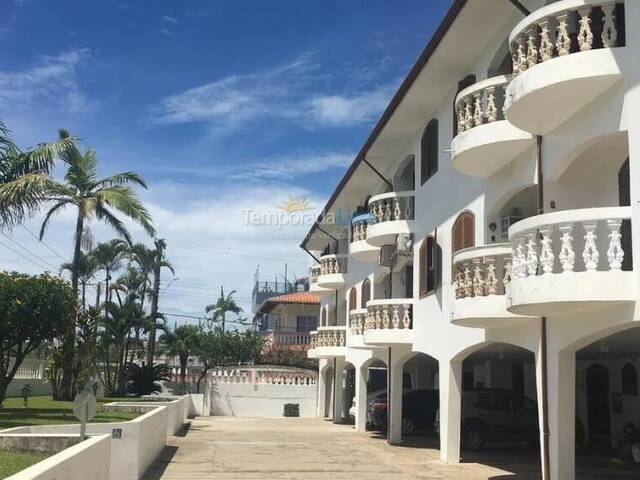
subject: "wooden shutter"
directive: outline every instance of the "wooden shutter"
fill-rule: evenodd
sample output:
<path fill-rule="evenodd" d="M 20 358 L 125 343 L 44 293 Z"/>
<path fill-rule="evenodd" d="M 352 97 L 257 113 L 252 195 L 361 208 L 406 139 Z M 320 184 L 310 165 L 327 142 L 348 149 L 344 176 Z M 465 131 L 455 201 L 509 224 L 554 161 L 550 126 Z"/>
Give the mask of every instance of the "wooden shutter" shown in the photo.
<path fill-rule="evenodd" d="M 366 308 L 367 301 L 368 302 L 371 298 L 371 288 L 369 279 L 368 278 L 364 280 L 364 281 L 361 288 L 362 289 L 361 294 L 361 308 Z"/>
<path fill-rule="evenodd" d="M 458 217 L 454 223 L 452 231 L 452 254 L 460 250 L 473 247 L 475 244 L 475 216 L 470 212 L 463 212 Z"/>
<path fill-rule="evenodd" d="M 352 287 L 350 291 L 349 300 L 349 311 L 355 310 L 357 307 L 357 292 L 355 287 Z"/>

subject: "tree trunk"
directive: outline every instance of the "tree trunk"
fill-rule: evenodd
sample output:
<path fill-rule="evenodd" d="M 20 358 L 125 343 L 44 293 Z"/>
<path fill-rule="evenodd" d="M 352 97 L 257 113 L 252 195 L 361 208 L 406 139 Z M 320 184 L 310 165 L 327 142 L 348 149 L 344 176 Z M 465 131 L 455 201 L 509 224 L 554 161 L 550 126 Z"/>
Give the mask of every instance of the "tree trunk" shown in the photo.
<path fill-rule="evenodd" d="M 69 401 L 73 400 L 73 394 L 75 343 L 76 332 L 75 331 L 78 313 L 76 304 L 75 311 L 71 322 L 67 327 L 64 335 L 62 347 L 62 373 L 61 390 L 60 395 L 61 399 Z M 81 241 L 84 223 L 82 213 L 78 212 L 75 234 L 75 239 L 72 276 L 71 281 L 76 303 L 78 298 L 78 271 L 81 248 Z"/>
<path fill-rule="evenodd" d="M 147 365 L 152 365 L 156 346 L 156 324 L 158 313 L 161 269 L 163 246 L 163 242 L 156 241 L 156 252 L 154 266 L 154 274 L 153 289 L 152 293 L 150 315 L 152 324 L 148 336 L 147 359 Z"/>

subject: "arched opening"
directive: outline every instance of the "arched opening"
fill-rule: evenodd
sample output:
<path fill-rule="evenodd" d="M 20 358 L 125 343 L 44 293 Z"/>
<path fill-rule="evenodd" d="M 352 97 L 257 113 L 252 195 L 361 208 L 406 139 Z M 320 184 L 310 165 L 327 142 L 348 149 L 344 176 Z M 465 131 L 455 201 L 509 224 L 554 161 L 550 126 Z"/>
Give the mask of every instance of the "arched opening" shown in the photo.
<path fill-rule="evenodd" d="M 638 395 L 637 369 L 640 364 L 640 325 L 604 337 L 577 351 L 575 355 L 576 383 L 575 408 L 576 426 L 576 474 L 597 472 L 598 478 L 631 478 L 638 473 L 636 462 L 640 463 L 640 399 Z"/>
<path fill-rule="evenodd" d="M 333 366 L 329 365 L 324 368 L 321 374 L 324 378 L 323 379 L 325 387 L 324 394 L 324 400 L 322 404 L 324 407 L 320 413 L 323 418 L 332 418 L 333 416 L 334 383 L 334 371 Z"/>
<path fill-rule="evenodd" d="M 361 308 L 366 308 L 367 304 L 367 303 L 371 298 L 371 283 L 370 281 L 367 277 L 363 282 L 361 288 Z"/>
<path fill-rule="evenodd" d="M 341 418 L 340 423 L 352 423 L 351 412 L 351 408 L 354 402 L 356 383 L 356 367 L 351 363 L 346 361 L 341 379 L 342 382 L 342 404 L 343 408 L 341 414 Z"/>
<path fill-rule="evenodd" d="M 463 460 L 490 464 L 497 461 L 504 461 L 516 454 L 535 469 L 539 463 L 540 440 L 538 421 L 535 356 L 531 351 L 511 344 L 503 343 L 492 343 L 474 352 L 463 360 L 462 369 L 461 451 Z"/>
<path fill-rule="evenodd" d="M 357 303 L 357 291 L 355 287 L 350 288 L 348 307 L 349 311 L 350 312 L 358 308 Z"/>
<path fill-rule="evenodd" d="M 328 326 L 327 315 L 327 307 L 326 305 L 321 308 L 321 321 L 320 326 Z"/>
<path fill-rule="evenodd" d="M 529 185 L 514 192 L 495 205 L 491 213 L 487 216 L 488 220 L 488 237 L 491 243 L 500 243 L 508 241 L 508 230 L 510 226 L 519 221 L 537 214 L 537 187 L 534 185 Z"/>
<path fill-rule="evenodd" d="M 458 215 L 452 227 L 452 253 L 475 246 L 475 215 L 469 211 L 465 211 Z"/>
<path fill-rule="evenodd" d="M 375 402 L 386 399 L 387 379 L 387 366 L 385 362 L 378 358 L 372 358 L 360 366 L 360 372 L 364 386 L 364 394 L 360 396 L 364 404 L 360 411 L 364 417 L 362 421 L 363 429 L 375 429 L 374 425 L 372 424 L 370 414 Z M 358 398 L 354 397 L 349 410 L 349 418 L 355 423 L 358 410 Z"/>
<path fill-rule="evenodd" d="M 501 75 L 509 75 L 513 73 L 512 57 L 509 48 L 508 39 L 505 39 L 496 52 L 489 66 L 487 73 L 487 78 L 490 78 Z"/>

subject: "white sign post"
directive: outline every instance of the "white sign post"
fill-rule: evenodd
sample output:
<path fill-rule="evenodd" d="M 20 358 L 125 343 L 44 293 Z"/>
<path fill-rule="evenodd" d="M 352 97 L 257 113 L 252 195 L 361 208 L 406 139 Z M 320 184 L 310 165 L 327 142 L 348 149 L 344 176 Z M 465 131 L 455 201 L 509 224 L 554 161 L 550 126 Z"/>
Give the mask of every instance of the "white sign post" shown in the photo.
<path fill-rule="evenodd" d="M 81 392 L 76 395 L 73 404 L 73 413 L 81 422 L 80 436 L 82 440 L 86 439 L 86 423 L 96 416 L 96 400 L 93 391 L 94 381 L 89 381 Z"/>

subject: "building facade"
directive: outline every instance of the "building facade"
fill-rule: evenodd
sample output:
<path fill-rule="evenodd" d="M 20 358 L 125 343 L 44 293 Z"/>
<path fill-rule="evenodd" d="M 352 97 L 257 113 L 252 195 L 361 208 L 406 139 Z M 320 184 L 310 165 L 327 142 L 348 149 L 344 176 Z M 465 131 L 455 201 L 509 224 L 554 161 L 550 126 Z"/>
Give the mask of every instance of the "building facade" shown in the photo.
<path fill-rule="evenodd" d="M 640 129 L 640 2 L 629 0 L 465 0 L 455 1 L 301 245 L 319 261 L 310 271 L 311 290 L 321 295 L 320 321 L 308 355 L 320 359 L 318 414 L 340 422 L 347 415 L 349 399 L 342 392 L 353 377 L 356 430 L 366 429 L 368 369 L 383 366 L 388 371 L 389 439 L 392 444 L 402 440 L 403 371 L 412 370 L 412 388 L 439 390 L 439 425 L 441 460 L 445 462 L 460 462 L 462 446 L 477 432 L 470 427 L 462 407 L 465 391 L 482 388 L 516 392 L 536 401 L 542 469 L 545 478 L 573 480 L 581 452 L 603 445 L 613 447 L 629 422 L 640 425 L 637 370 L 640 362 L 639 286 L 640 254 L 634 255 L 640 236 Z"/>

